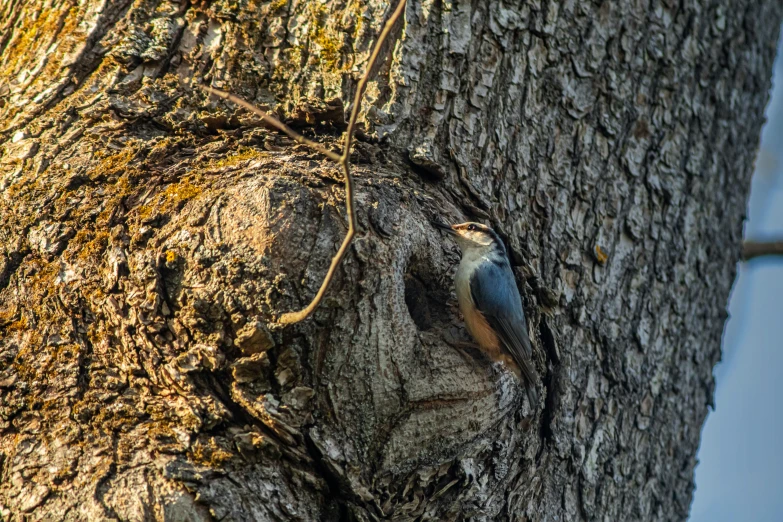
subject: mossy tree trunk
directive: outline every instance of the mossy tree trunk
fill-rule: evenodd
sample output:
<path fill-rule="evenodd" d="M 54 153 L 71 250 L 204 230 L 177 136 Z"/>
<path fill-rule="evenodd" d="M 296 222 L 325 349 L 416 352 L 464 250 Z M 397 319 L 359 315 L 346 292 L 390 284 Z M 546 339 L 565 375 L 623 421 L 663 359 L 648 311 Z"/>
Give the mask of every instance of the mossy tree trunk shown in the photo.
<path fill-rule="evenodd" d="M 688 515 L 700 429 L 710 403 L 726 303 L 740 249 L 742 221 L 782 10 L 776 0 L 441 2 L 411 1 L 373 73 L 354 155 L 360 232 L 315 316 L 291 327 L 274 326 L 275 317 L 305 305 L 316 291 L 346 228 L 341 174 L 337 166 L 259 124 L 258 118 L 193 89 L 199 82 L 226 89 L 272 111 L 314 139 L 336 147 L 354 88 L 390 5 L 375 0 L 317 1 L 11 0 L 0 12 L 0 520 L 683 520 Z M 509 245 L 529 320 L 544 401 L 532 412 L 510 374 L 459 343 L 467 340 L 451 288 L 459 252 L 428 223 L 438 215 L 449 221 L 480 220 L 495 227 Z"/>

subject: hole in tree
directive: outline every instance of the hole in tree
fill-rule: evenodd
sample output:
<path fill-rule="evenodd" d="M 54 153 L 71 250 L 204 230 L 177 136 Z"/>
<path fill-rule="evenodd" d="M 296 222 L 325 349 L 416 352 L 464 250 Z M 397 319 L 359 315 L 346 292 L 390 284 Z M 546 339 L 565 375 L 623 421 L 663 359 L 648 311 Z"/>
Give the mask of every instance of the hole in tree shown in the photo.
<path fill-rule="evenodd" d="M 405 289 L 405 301 L 410 315 L 419 330 L 428 330 L 438 323 L 447 323 L 449 314 L 447 308 L 450 292 L 448 288 L 444 287 L 429 266 L 422 263 L 416 259 L 412 259 L 404 277 Z"/>

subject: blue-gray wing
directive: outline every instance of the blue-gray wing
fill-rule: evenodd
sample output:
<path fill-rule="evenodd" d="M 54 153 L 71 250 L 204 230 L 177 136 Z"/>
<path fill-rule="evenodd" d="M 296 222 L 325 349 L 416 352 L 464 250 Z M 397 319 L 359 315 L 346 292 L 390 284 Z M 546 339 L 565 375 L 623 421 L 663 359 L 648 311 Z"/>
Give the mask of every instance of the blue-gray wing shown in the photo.
<path fill-rule="evenodd" d="M 470 281 L 471 295 L 476 306 L 500 338 L 502 343 L 519 367 L 526 382 L 526 387 L 531 406 L 535 407 L 537 400 L 536 382 L 537 378 L 532 361 L 532 351 L 521 301 L 511 269 L 507 261 L 500 262 L 487 261 L 476 270 Z"/>

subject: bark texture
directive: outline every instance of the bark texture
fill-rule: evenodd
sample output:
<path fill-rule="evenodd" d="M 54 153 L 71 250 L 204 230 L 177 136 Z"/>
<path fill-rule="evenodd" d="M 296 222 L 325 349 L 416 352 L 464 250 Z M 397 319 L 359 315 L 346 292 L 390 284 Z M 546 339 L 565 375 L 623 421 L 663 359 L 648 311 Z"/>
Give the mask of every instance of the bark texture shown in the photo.
<path fill-rule="evenodd" d="M 0 10 L 0 520 L 684 520 L 689 512 L 700 429 L 713 395 L 712 367 L 718 361 L 726 304 L 740 250 L 742 220 L 783 7 L 775 0 L 411 2 L 385 50 L 368 93 L 354 156 L 360 231 L 323 304 L 311 319 L 288 328 L 275 327 L 274 317 L 308 304 L 345 232 L 342 183 L 336 166 L 260 125 L 255 117 L 187 86 L 204 81 L 268 108 L 313 138 L 336 145 L 354 88 L 379 29 L 393 8 L 377 0 L 320 1 L 8 0 Z M 479 219 L 494 227 L 509 245 L 529 321 L 544 402 L 531 412 L 511 374 L 458 343 L 467 339 L 451 288 L 459 251 L 427 222 L 438 215 L 451 222 Z"/>

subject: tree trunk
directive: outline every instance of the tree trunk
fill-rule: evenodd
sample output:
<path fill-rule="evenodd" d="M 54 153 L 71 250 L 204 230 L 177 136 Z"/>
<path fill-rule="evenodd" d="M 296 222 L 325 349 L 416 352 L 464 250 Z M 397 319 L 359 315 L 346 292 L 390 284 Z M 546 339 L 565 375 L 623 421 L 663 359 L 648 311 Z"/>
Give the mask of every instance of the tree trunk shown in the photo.
<path fill-rule="evenodd" d="M 394 7 L 378 1 L 346 1 L 7 0 L 0 8 L 0 144 L 0 520 L 685 520 L 689 509 L 700 429 L 713 395 L 712 368 L 719 359 L 725 308 L 741 247 L 742 222 L 783 7 L 775 0 L 443 2 L 411 1 L 384 48 L 361 113 L 362 126 L 353 156 L 360 230 L 321 307 L 306 321 L 282 328 L 274 319 L 309 303 L 346 231 L 342 177 L 336 165 L 262 125 L 258 118 L 194 87 L 205 82 L 272 110 L 313 139 L 337 147 L 348 106 L 382 23 Z M 451 290 L 459 250 L 428 223 L 435 217 L 452 222 L 480 220 L 494 227 L 508 245 L 524 302 L 544 399 L 533 412 L 513 375 L 460 343 L 468 340 Z"/>

